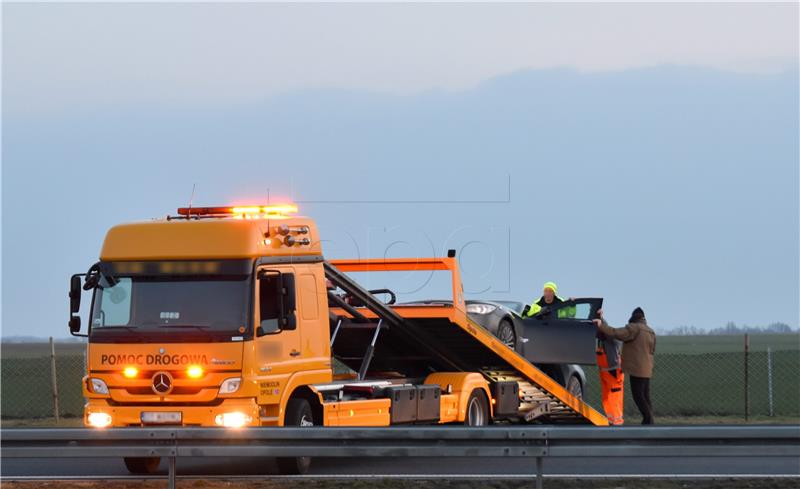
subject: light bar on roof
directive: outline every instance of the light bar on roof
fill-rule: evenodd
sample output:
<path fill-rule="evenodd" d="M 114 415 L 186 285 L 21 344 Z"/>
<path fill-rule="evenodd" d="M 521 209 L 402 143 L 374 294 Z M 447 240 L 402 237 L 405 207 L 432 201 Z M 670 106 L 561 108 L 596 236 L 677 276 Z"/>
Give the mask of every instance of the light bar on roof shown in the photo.
<path fill-rule="evenodd" d="M 177 211 L 179 215 L 186 216 L 231 216 L 245 218 L 258 218 L 281 217 L 290 214 L 294 214 L 298 212 L 297 206 L 293 204 L 274 204 L 276 205 L 252 206 L 241 206 L 191 207 L 179 208 Z"/>

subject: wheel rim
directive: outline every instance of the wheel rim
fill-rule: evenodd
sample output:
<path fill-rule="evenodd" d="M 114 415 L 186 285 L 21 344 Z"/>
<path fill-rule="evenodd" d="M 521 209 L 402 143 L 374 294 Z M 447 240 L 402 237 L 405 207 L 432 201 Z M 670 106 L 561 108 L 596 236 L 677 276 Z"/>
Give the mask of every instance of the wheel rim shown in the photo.
<path fill-rule="evenodd" d="M 515 343 L 514 338 L 514 334 L 510 327 L 504 325 L 500 330 L 500 336 L 499 338 L 504 345 L 510 348 L 513 348 Z"/>
<path fill-rule="evenodd" d="M 580 382 L 573 377 L 570 381 L 569 388 L 569 392 L 575 397 L 582 400 L 582 390 L 580 387 Z"/>
<path fill-rule="evenodd" d="M 299 424 L 300 427 L 309 427 L 314 426 L 313 422 L 314 421 L 304 414 L 301 418 Z"/>
<path fill-rule="evenodd" d="M 484 416 L 483 410 L 481 407 L 479 399 L 477 397 L 473 397 L 470 401 L 468 408 L 468 417 L 470 426 L 483 426 Z"/>

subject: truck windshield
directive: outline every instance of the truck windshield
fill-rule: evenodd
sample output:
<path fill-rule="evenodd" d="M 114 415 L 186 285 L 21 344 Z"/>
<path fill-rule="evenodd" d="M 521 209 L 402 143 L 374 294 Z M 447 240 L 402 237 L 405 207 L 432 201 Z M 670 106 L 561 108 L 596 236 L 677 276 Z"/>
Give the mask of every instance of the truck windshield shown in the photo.
<path fill-rule="evenodd" d="M 246 327 L 249 292 L 247 276 L 201 278 L 195 277 L 137 276 L 129 277 L 121 276 L 113 287 L 95 289 L 91 323 L 94 332 L 117 330 L 152 333 L 167 332 L 171 335 L 180 335 L 182 331 L 192 332 L 205 331 L 219 333 L 241 334 Z"/>

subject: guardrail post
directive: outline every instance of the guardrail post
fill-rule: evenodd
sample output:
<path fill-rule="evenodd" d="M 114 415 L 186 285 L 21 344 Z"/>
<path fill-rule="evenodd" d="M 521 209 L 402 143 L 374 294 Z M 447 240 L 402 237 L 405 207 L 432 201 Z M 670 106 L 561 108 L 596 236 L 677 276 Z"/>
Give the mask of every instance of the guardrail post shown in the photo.
<path fill-rule="evenodd" d="M 543 447 L 536 457 L 536 489 L 543 489 L 543 457 L 549 455 L 549 429 L 545 429 L 541 431 L 541 435 L 543 442 Z"/>
<path fill-rule="evenodd" d="M 168 458 L 169 465 L 168 472 L 168 489 L 176 489 L 176 457 L 174 453 L 173 455 Z"/>
<path fill-rule="evenodd" d="M 536 479 L 536 489 L 543 489 L 543 458 L 540 456 L 536 456 L 536 466 L 537 470 Z"/>

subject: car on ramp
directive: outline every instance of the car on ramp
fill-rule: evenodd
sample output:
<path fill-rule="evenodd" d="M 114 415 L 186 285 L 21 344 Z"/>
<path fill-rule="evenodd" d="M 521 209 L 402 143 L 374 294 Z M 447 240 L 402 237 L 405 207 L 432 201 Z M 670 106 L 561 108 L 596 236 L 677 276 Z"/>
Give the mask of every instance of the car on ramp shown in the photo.
<path fill-rule="evenodd" d="M 533 318 L 523 318 L 522 314 L 526 307 L 526 303 L 515 301 L 465 300 L 466 309 L 470 319 L 492 333 L 508 347 L 520 354 L 566 388 L 574 396 L 582 399 L 586 386 L 587 378 L 581 364 L 595 364 L 594 341 L 595 328 L 591 320 L 602 306 L 602 298 L 589 298 L 566 301 L 552 308 L 545 308 Z M 424 300 L 405 303 L 403 305 L 450 305 L 452 301 L 440 300 Z"/>

